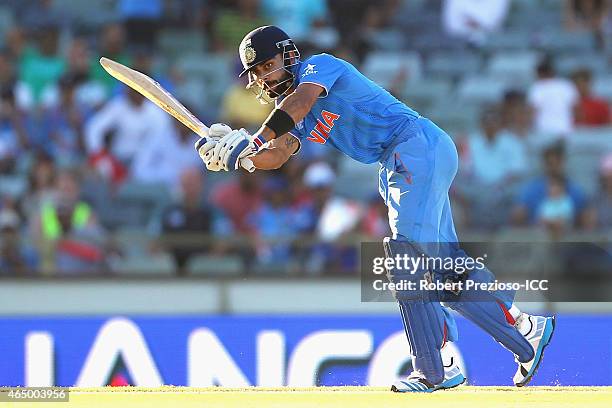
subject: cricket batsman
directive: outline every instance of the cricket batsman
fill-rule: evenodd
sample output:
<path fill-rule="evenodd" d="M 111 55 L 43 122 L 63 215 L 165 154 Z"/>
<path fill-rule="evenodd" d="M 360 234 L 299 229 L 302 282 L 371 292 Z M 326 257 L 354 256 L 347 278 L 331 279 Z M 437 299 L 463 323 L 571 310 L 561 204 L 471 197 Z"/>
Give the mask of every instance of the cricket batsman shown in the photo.
<path fill-rule="evenodd" d="M 459 246 L 451 212 L 449 189 L 457 171 L 458 157 L 455 145 L 448 134 L 363 75 L 348 62 L 327 54 L 317 54 L 301 62 L 297 47 L 285 32 L 274 26 L 264 26 L 247 33 L 238 48 L 244 69 L 239 76 L 248 75 L 248 88 L 256 89 L 257 99 L 274 101 L 276 108 L 253 136 L 243 129 L 235 130 L 224 124 L 212 124 L 209 136 L 196 142 L 196 149 L 210 171 L 234 171 L 243 166 L 247 171 L 277 169 L 298 152 L 302 143 L 328 144 L 359 162 L 380 164 L 379 191 L 387 206 L 392 237 L 384 239 L 385 254 L 392 258 L 398 254 L 460 257 L 466 255 Z M 395 292 L 413 360 L 414 371 L 407 378 L 396 381 L 390 389 L 397 392 L 431 392 L 460 385 L 466 380 L 455 359 L 448 355 L 446 346 L 457 339 L 457 327 L 448 307 L 453 309 L 479 326 L 515 355 L 518 368 L 513 379 L 516 386 L 524 386 L 530 381 L 542 359 L 544 348 L 549 344 L 554 328 L 554 317 L 534 316 L 521 312 L 505 292 L 473 291 L 442 293 L 438 291 L 411 290 Z M 490 282 L 495 278 L 485 267 L 467 272 L 421 270 L 410 273 L 396 268 L 388 270 L 389 281 L 410 280 L 458 281 L 468 279 L 478 282 Z"/>

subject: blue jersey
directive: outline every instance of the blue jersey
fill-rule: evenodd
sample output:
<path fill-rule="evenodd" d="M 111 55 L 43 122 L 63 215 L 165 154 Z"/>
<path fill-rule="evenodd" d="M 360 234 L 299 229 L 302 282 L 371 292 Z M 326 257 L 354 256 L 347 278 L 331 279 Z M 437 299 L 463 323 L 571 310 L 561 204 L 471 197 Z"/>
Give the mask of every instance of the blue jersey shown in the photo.
<path fill-rule="evenodd" d="M 296 85 L 303 83 L 312 83 L 324 87 L 325 91 L 318 99 L 304 119 L 296 124 L 295 128 L 290 132 L 303 143 L 312 143 L 329 144 L 357 161 L 364 163 L 372 163 L 381 160 L 385 151 L 408 123 L 418 118 L 419 114 L 398 100 L 384 89 L 367 78 L 348 62 L 327 54 L 317 54 L 299 63 L 296 70 Z"/>

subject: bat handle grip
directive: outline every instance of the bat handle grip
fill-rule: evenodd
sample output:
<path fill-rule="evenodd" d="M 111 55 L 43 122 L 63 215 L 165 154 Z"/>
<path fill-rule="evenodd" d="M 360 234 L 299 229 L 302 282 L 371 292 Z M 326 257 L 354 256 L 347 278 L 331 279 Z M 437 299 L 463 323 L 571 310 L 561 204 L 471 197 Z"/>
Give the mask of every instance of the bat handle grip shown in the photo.
<path fill-rule="evenodd" d="M 247 157 L 240 159 L 240 166 L 246 170 L 250 173 L 254 172 L 256 169 L 255 165 L 253 164 L 252 160 Z"/>

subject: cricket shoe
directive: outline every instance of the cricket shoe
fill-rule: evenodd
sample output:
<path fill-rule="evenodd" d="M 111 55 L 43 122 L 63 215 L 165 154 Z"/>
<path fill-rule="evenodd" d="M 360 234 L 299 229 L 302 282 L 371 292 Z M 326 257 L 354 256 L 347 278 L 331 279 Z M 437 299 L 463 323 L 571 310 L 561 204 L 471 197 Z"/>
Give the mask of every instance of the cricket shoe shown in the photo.
<path fill-rule="evenodd" d="M 517 358 L 518 367 L 517 371 L 513 378 L 514 382 L 517 387 L 521 387 L 527 385 L 537 370 L 543 358 L 544 349 L 549 344 L 553 334 L 555 326 L 555 317 L 533 316 L 523 313 L 517 320 L 515 325 L 521 332 L 533 348 L 534 354 L 533 358 L 527 362 L 521 363 Z"/>
<path fill-rule="evenodd" d="M 391 391 L 403 393 L 410 392 L 423 392 L 430 393 L 434 391 L 453 388 L 462 384 L 466 381 L 466 377 L 462 373 L 457 363 L 456 357 L 450 356 L 448 363 L 444 362 L 444 380 L 439 384 L 435 385 L 431 383 L 419 373 L 415 371 L 411 375 L 404 379 L 398 380 L 391 386 Z M 443 352 L 443 360 L 446 360 L 444 354 Z"/>

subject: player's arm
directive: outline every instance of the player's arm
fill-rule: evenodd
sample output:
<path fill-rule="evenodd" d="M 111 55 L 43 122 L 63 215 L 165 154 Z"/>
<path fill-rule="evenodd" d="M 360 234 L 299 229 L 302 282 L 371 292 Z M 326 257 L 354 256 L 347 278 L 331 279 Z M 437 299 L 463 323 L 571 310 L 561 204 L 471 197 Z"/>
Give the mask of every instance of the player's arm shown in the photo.
<path fill-rule="evenodd" d="M 253 136 L 256 138 L 262 138 L 268 141 L 284 135 L 295 127 L 295 124 L 302 120 L 311 109 L 321 94 L 325 89 L 317 84 L 307 83 L 299 85 L 294 92 L 288 95 L 270 115 L 266 121 L 262 126 Z"/>
<path fill-rule="evenodd" d="M 196 142 L 196 149 L 205 162 L 209 170 L 230 169 L 238 169 L 239 160 L 249 155 L 255 167 L 261 169 L 275 169 L 281 167 L 299 147 L 298 141 L 289 132 L 294 129 L 297 122 L 301 121 L 312 108 L 317 99 L 326 89 L 318 85 L 309 83 L 299 85 L 294 92 L 287 96 L 278 107 L 274 109 L 262 126 L 254 135 L 250 136 L 243 130 L 236 130 L 229 133 L 220 140 L 221 147 L 213 147 L 215 142 L 209 142 L 202 144 Z M 279 138 L 279 143 L 273 143 L 269 148 L 263 149 L 266 143 L 274 141 Z M 255 156 L 251 156 L 254 147 Z"/>
<path fill-rule="evenodd" d="M 300 145 L 299 140 L 291 134 L 287 133 L 272 140 L 268 145 L 266 149 L 261 150 L 255 155 L 250 158 L 256 168 L 264 170 L 271 170 L 280 168 L 292 155 L 296 153 Z"/>

